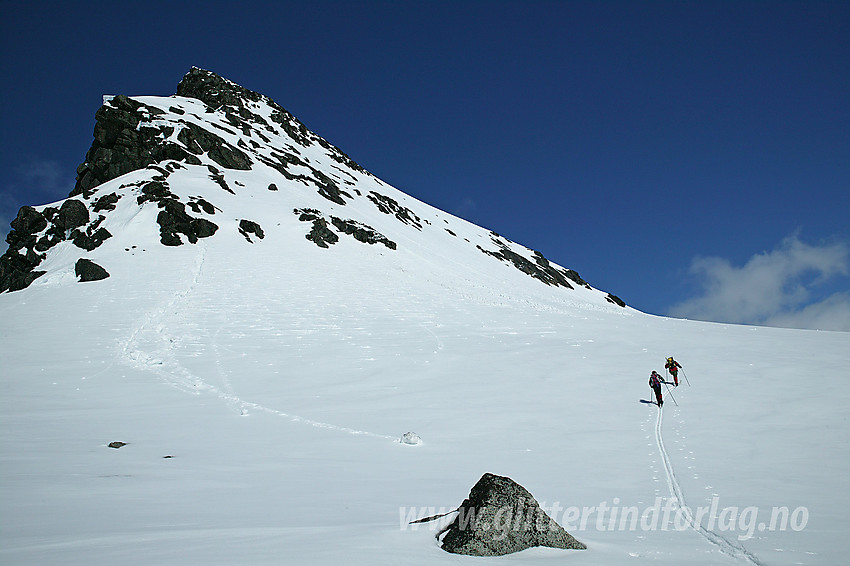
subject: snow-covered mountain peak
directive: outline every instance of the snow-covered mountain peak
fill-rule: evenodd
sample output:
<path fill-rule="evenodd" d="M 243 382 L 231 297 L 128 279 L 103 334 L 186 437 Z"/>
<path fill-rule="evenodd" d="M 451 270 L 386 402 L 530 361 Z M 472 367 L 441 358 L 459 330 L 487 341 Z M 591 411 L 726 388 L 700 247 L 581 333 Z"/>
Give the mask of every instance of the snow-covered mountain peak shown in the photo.
<path fill-rule="evenodd" d="M 242 246 L 263 243 L 278 253 L 311 243 L 307 261 L 327 261 L 327 250 L 342 240 L 353 240 L 374 249 L 359 261 L 380 261 L 384 251 L 394 255 L 398 264 L 414 260 L 427 271 L 445 271 L 470 282 L 485 276 L 491 285 L 514 285 L 517 274 L 532 283 L 574 293 L 567 301 L 616 308 L 624 306 L 616 297 L 595 291 L 574 271 L 552 264 L 541 254 L 425 204 L 382 182 L 269 98 L 211 72 L 193 67 L 181 80 L 173 97 L 109 95 L 95 115 L 94 140 L 78 170 L 75 188 L 66 200 L 49 206 L 21 208 L 8 237 L 9 248 L 0 260 L 0 292 L 24 289 L 38 280 L 40 285 L 103 278 L 126 269 L 122 252 L 142 248 L 149 250 L 212 242 L 236 240 Z M 228 247 L 226 253 L 241 253 L 238 248 Z"/>
<path fill-rule="evenodd" d="M 438 535 L 455 521 L 472 520 L 470 487 L 479 478 L 509 478 L 524 489 L 522 518 L 538 507 L 588 548 L 582 552 L 536 547 L 497 560 L 543 566 L 566 560 L 583 564 L 738 565 L 840 564 L 846 552 L 836 535 L 846 523 L 847 405 L 848 334 L 684 321 L 640 314 L 529 248 L 420 202 L 369 174 L 271 100 L 205 71 L 192 69 L 174 96 L 107 96 L 97 113 L 93 140 L 70 198 L 45 206 L 21 208 L 0 262 L 0 503 L 0 564 L 165 564 L 448 565 L 467 559 L 443 551 Z M 664 383 L 662 409 L 646 380 L 670 355 L 681 363 L 680 382 Z M 522 526 L 500 511 L 514 533 Z"/>

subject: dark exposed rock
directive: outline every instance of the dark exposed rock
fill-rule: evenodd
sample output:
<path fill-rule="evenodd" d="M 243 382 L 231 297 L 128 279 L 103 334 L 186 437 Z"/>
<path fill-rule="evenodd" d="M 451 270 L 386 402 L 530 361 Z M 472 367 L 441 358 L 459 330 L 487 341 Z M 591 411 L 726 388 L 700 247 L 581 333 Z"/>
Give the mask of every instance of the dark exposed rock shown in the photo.
<path fill-rule="evenodd" d="M 11 230 L 5 239 L 9 246 L 8 252 L 17 252 L 26 249 L 32 249 L 36 243 L 37 237 L 35 234 L 31 234 L 15 230 Z"/>
<path fill-rule="evenodd" d="M 212 215 L 215 214 L 216 207 L 204 199 L 199 197 L 192 197 L 190 201 L 187 205 L 196 213 L 204 212 L 204 213 Z"/>
<path fill-rule="evenodd" d="M 215 128 L 223 131 L 231 135 L 238 135 L 235 131 L 231 130 L 230 129 L 213 122 L 211 122 L 210 125 Z"/>
<path fill-rule="evenodd" d="M 380 243 L 393 250 L 397 249 L 396 243 L 390 240 L 369 226 L 353 220 L 344 220 L 336 217 L 332 217 L 332 223 L 339 231 L 352 236 L 359 241 L 370 244 Z"/>
<path fill-rule="evenodd" d="M 63 232 L 55 228 L 55 225 L 43 235 L 34 245 L 33 250 L 38 253 L 43 253 L 59 243 L 65 240 Z"/>
<path fill-rule="evenodd" d="M 207 167 L 210 172 L 209 177 L 213 180 L 222 188 L 226 191 L 232 194 L 236 194 L 228 185 L 223 174 L 216 168 L 208 165 Z"/>
<path fill-rule="evenodd" d="M 22 206 L 19 210 L 15 219 L 11 221 L 10 225 L 14 231 L 24 234 L 32 235 L 43 230 L 47 227 L 47 221 L 45 217 L 35 209 L 29 206 Z"/>
<path fill-rule="evenodd" d="M 192 68 L 179 83 L 176 94 L 201 100 L 214 120 L 204 122 L 204 111 L 180 109 L 176 99 L 168 112 L 122 95 L 112 97 L 97 111 L 92 144 L 77 172 L 77 181 L 71 196 L 61 207 L 23 208 L 14 222 L 7 238 L 9 249 L 0 259 L 0 292 L 23 288 L 43 273 L 35 270 L 50 249 L 66 239 L 82 249 L 93 250 L 113 235 L 101 226 L 102 216 L 92 222 L 91 217 L 115 210 L 121 194 L 132 194 L 140 205 L 153 202 L 161 209 L 157 217 L 162 244 L 174 246 L 213 235 L 219 226 L 199 216 L 212 215 L 219 209 L 200 197 L 181 200 L 168 186 L 169 174 L 186 165 L 208 165 L 211 179 L 228 192 L 243 185 L 226 170 L 248 170 L 258 161 L 278 171 L 285 179 L 302 183 L 336 205 L 344 205 L 358 196 L 365 196 L 382 212 L 420 230 L 429 223 L 390 197 L 357 185 L 361 177 L 354 171 L 369 174 L 347 155 L 305 127 L 299 120 L 272 100 L 210 72 Z M 325 214 L 311 209 L 296 211 L 302 221 L 313 223 L 307 238 L 324 248 L 336 243 L 342 233 L 363 242 L 395 249 L 397 244 L 366 224 Z M 572 288 L 571 283 L 587 285 L 576 272 L 552 265 L 540 254 L 508 244 L 494 234 L 495 249 L 480 250 L 550 285 Z M 118 192 L 93 191 L 98 186 L 130 171 L 151 169 L 129 179 Z M 321 169 L 299 149 L 312 145 L 315 152 L 319 145 L 334 162 Z M 238 229 L 250 243 L 265 237 L 259 224 L 242 219 Z M 271 108 L 258 114 L 259 103 Z M 270 182 L 268 189 L 276 192 L 279 186 Z M 292 142 L 280 137 L 282 131 L 292 138 Z"/>
<path fill-rule="evenodd" d="M 284 131 L 294 140 L 301 145 L 306 147 L 312 145 L 310 132 L 303 123 L 298 120 L 290 113 L 275 103 L 272 103 L 277 109 L 270 116 L 271 120 L 281 126 Z"/>
<path fill-rule="evenodd" d="M 587 283 L 580 276 L 576 271 L 569 269 L 561 269 L 559 270 L 551 266 L 548 260 L 540 252 L 534 251 L 535 261 L 543 270 L 552 275 L 553 279 L 557 282 L 556 285 L 571 287 L 561 278 L 563 277 L 579 285 L 587 287 Z"/>
<path fill-rule="evenodd" d="M 511 264 L 520 271 L 549 285 L 562 286 L 573 289 L 564 275 L 550 267 L 547 261 L 544 266 L 539 262 L 533 262 L 504 245 L 497 251 L 487 250 L 477 245 L 479 250 L 486 254 Z"/>
<path fill-rule="evenodd" d="M 70 239 L 78 247 L 90 251 L 94 250 L 101 245 L 104 241 L 113 235 L 103 227 L 94 229 L 90 228 L 84 232 L 78 229 L 72 232 Z"/>
<path fill-rule="evenodd" d="M 275 132 L 274 128 L 264 118 L 250 110 L 246 105 L 246 101 L 255 102 L 263 102 L 272 108 L 271 121 L 279 126 L 294 140 L 300 145 L 305 147 L 317 143 L 327 150 L 332 159 L 354 170 L 367 173 L 363 168 L 342 151 L 307 129 L 305 125 L 284 108 L 269 98 L 240 86 L 212 72 L 193 67 L 183 78 L 177 88 L 177 95 L 194 98 L 202 101 L 212 110 L 224 112 L 228 120 L 235 126 L 243 128 L 243 134 L 248 136 L 251 130 L 244 127 L 246 121 L 262 127 L 271 132 Z M 335 192 L 324 187 L 323 196 L 336 197 Z M 264 142 L 269 143 L 269 139 L 258 130 L 253 130 Z"/>
<path fill-rule="evenodd" d="M 183 128 L 178 134 L 177 139 L 186 146 L 187 150 L 195 154 L 207 153 L 208 157 L 223 167 L 228 169 L 247 170 L 251 168 L 251 160 L 245 153 L 230 144 L 219 136 L 192 123 L 186 123 Z"/>
<path fill-rule="evenodd" d="M 575 539 L 542 510 L 532 495 L 524 488 L 509 478 L 485 473 L 471 490 L 469 496 L 459 507 L 457 517 L 443 532 L 441 547 L 450 553 L 478 556 L 499 556 L 521 551 L 531 547 L 542 546 L 564 549 L 586 549 L 585 545 Z"/>
<path fill-rule="evenodd" d="M 511 264 L 517 269 L 549 285 L 558 286 L 574 289 L 570 281 L 586 287 L 588 284 L 573 270 L 556 268 L 539 252 L 533 251 L 534 262 L 512 250 L 502 237 L 494 232 L 491 232 L 491 240 L 500 248 L 496 251 L 484 249 L 480 246 L 476 246 L 481 252 Z"/>
<path fill-rule="evenodd" d="M 321 217 L 322 215 L 321 211 L 314 209 L 294 209 L 294 213 L 299 216 L 299 220 L 303 222 L 307 221 L 311 221 Z"/>
<path fill-rule="evenodd" d="M 312 144 L 311 137 L 315 136 L 300 122 L 286 110 L 270 99 L 258 93 L 240 86 L 212 72 L 193 67 L 183 78 L 177 88 L 178 96 L 191 97 L 202 101 L 209 107 L 209 111 L 219 111 L 224 113 L 228 121 L 235 126 L 241 127 L 244 121 L 256 124 L 273 132 L 274 130 L 266 120 L 246 107 L 246 101 L 255 102 L 262 101 L 273 109 L 271 120 L 281 126 L 290 136 L 306 147 Z M 269 140 L 260 134 L 261 139 L 268 143 Z M 243 129 L 243 134 L 247 135 L 246 130 Z"/>
<path fill-rule="evenodd" d="M 277 124 L 294 140 L 303 147 L 318 143 L 327 150 L 332 159 L 352 169 L 366 173 L 365 170 L 340 150 L 310 131 L 290 113 L 269 98 L 240 86 L 209 71 L 192 68 L 178 85 L 177 94 L 198 99 L 208 105 L 208 111 L 223 112 L 228 122 L 241 129 L 244 136 L 249 137 L 254 134 L 268 144 L 271 140 L 262 134 L 261 129 L 274 133 L 278 133 L 272 125 Z M 293 151 L 273 152 L 270 157 L 256 153 L 255 158 L 265 164 L 276 169 L 289 180 L 297 180 L 315 184 L 320 195 L 337 204 L 345 204 L 345 198 L 354 198 L 339 187 L 336 181 L 309 165 L 292 153 L 297 151 L 294 147 L 288 146 Z M 207 150 L 209 156 L 223 166 L 230 168 L 250 168 L 250 160 L 245 156 L 244 164 L 238 157 L 246 155 L 235 147 L 213 143 L 216 135 L 190 124 L 185 127 L 177 136 L 191 151 L 199 154 Z M 272 109 L 270 117 L 272 124 L 260 115 L 252 112 L 250 103 L 261 101 Z M 312 171 L 309 175 L 289 173 L 289 165 L 303 165 Z M 218 155 L 222 148 L 231 149 L 239 154 Z M 261 147 L 252 140 L 250 144 L 256 148 Z M 204 147 L 206 142 L 212 149 Z"/>
<path fill-rule="evenodd" d="M 399 220 L 404 223 L 415 227 L 420 230 L 422 229 L 421 219 L 407 207 L 403 207 L 395 200 L 387 196 L 378 193 L 371 190 L 367 196 L 377 207 L 380 211 L 386 214 L 393 215 Z"/>
<path fill-rule="evenodd" d="M 92 209 L 94 213 L 95 212 L 114 210 L 118 201 L 120 198 L 118 194 L 113 192 L 113 193 L 99 197 L 95 202 Z"/>
<path fill-rule="evenodd" d="M 183 243 L 178 234 L 184 234 L 190 243 L 194 244 L 201 238 L 212 236 L 218 229 L 217 225 L 203 218 L 195 218 L 186 213 L 184 203 L 174 200 L 165 201 L 163 209 L 157 216 L 157 221 L 160 226 L 161 243 L 168 246 L 178 246 Z"/>
<path fill-rule="evenodd" d="M 313 221 L 313 225 L 311 230 L 306 236 L 307 239 L 313 242 L 319 247 L 328 248 L 329 246 L 338 242 L 339 236 L 328 227 L 327 221 L 323 218 L 315 218 Z"/>
<path fill-rule="evenodd" d="M 0 292 L 21 290 L 27 287 L 36 279 L 46 272 L 34 270 L 43 260 L 45 255 L 36 251 L 37 241 L 37 234 L 48 227 L 48 219 L 34 208 L 25 205 L 19 211 L 16 217 L 10 224 L 12 229 L 5 238 L 10 247 L 0 258 Z"/>
<path fill-rule="evenodd" d="M 46 273 L 45 271 L 35 271 L 35 266 L 36 268 L 45 257 L 30 250 L 24 256 L 10 249 L 0 257 L 0 292 L 21 290 L 27 287 L 36 279 Z"/>
<path fill-rule="evenodd" d="M 134 170 L 141 169 L 150 164 L 167 160 L 184 161 L 191 164 L 200 164 L 200 160 L 175 143 L 165 141 L 174 130 L 169 126 L 156 127 L 140 126 L 142 119 L 162 112 L 119 94 L 103 105 L 95 114 L 94 140 L 83 163 L 78 167 L 76 184 L 70 196 L 82 195 L 87 198 L 94 187 Z"/>
<path fill-rule="evenodd" d="M 344 191 L 330 178 L 317 169 L 311 168 L 314 176 L 313 182 L 317 185 L 319 194 L 325 198 L 337 204 L 345 205 L 346 203 L 342 197 L 353 198 L 350 194 Z"/>
<path fill-rule="evenodd" d="M 110 275 L 104 268 L 90 260 L 81 257 L 75 264 L 75 273 L 80 282 L 86 282 L 102 280 L 108 278 Z"/>
<path fill-rule="evenodd" d="M 119 449 L 122 447 L 127 445 L 127 443 L 119 441 L 113 441 L 108 444 L 108 447 L 111 448 L 115 449 Z"/>
<path fill-rule="evenodd" d="M 82 249 L 90 251 L 96 248 L 113 235 L 99 225 L 106 219 L 102 214 L 95 221 L 90 223 L 90 213 L 85 204 L 77 199 L 71 198 L 64 201 L 60 208 L 46 207 L 41 213 L 31 207 L 23 207 L 11 225 L 13 229 L 6 238 L 10 246 L 6 253 L 0 257 L 0 292 L 21 290 L 29 286 L 33 281 L 45 272 L 34 270 L 46 257 L 45 252 L 62 241 L 69 240 Z"/>
<path fill-rule="evenodd" d="M 258 238 L 263 239 L 264 237 L 264 233 L 260 225 L 252 221 L 247 220 L 243 219 L 244 220 L 240 220 L 239 227 L 239 231 L 246 239 L 249 243 L 253 243 L 250 236 L 252 234 L 256 235 Z"/>
<path fill-rule="evenodd" d="M 170 190 L 165 182 L 159 181 L 151 181 L 144 184 L 141 188 L 141 193 L 137 198 L 137 203 L 142 204 L 146 202 L 154 202 L 160 205 L 164 205 L 164 201 L 169 200 L 177 200 L 177 197 Z"/>
<path fill-rule="evenodd" d="M 364 168 L 357 163 L 341 150 L 320 137 L 318 137 L 317 142 L 329 152 L 330 157 L 336 161 L 352 169 L 362 173 L 369 174 Z"/>
<path fill-rule="evenodd" d="M 243 100 L 257 102 L 261 100 L 263 96 L 238 85 L 212 72 L 194 67 L 182 78 L 177 87 L 177 95 L 200 100 L 213 109 L 217 109 L 224 106 L 239 107 L 243 106 Z"/>
<path fill-rule="evenodd" d="M 87 207 L 80 200 L 74 199 L 67 199 L 62 205 L 59 210 L 58 218 L 55 222 L 56 226 L 61 230 L 67 231 L 72 230 L 89 223 L 90 217 Z"/>
<path fill-rule="evenodd" d="M 331 244 L 336 243 L 339 239 L 338 235 L 328 226 L 329 222 L 319 210 L 313 209 L 294 209 L 294 213 L 299 216 L 299 220 L 303 222 L 313 222 L 313 227 L 310 233 L 305 237 L 321 247 L 327 248 Z M 330 222 L 337 231 L 349 235 L 362 242 L 370 244 L 380 243 L 393 250 L 397 249 L 396 243 L 390 240 L 369 226 L 353 220 L 344 220 L 331 215 Z"/>
<path fill-rule="evenodd" d="M 615 304 L 621 307 L 626 307 L 626 303 L 621 299 L 615 295 L 609 293 L 606 297 L 606 300 L 611 303 Z"/>
<path fill-rule="evenodd" d="M 307 186 L 314 185 L 318 187 L 323 187 L 326 183 L 304 174 L 293 174 L 287 169 L 291 165 L 301 165 L 310 169 L 315 173 L 318 170 L 315 170 L 292 154 L 271 152 L 272 158 L 261 155 L 257 156 L 258 160 L 270 167 L 274 168 L 288 180 L 296 180 L 302 182 Z M 345 204 L 341 197 L 339 188 L 331 180 L 323 196 L 340 204 Z M 270 190 L 277 190 L 272 188 L 270 184 Z M 326 195 L 332 195 L 330 198 Z M 344 193 L 347 196 L 351 196 Z"/>

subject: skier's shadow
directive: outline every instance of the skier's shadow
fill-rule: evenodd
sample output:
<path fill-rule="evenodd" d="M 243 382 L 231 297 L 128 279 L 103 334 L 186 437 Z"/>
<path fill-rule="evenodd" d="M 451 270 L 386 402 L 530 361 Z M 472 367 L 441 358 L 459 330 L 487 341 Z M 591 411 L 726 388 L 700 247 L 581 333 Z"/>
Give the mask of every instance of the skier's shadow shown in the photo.
<path fill-rule="evenodd" d="M 656 405 L 657 403 L 653 401 L 649 400 L 641 399 L 640 401 L 641 403 L 650 404 Z"/>

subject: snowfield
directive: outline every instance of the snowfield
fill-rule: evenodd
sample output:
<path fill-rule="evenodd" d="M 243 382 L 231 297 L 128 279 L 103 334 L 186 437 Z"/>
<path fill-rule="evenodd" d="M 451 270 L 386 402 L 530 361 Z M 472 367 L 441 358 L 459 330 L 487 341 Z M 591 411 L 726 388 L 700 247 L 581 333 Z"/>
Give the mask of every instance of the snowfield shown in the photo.
<path fill-rule="evenodd" d="M 848 334 L 745 327 L 664 319 L 592 301 L 575 302 L 576 293 L 513 277 L 513 269 L 481 274 L 476 282 L 457 276 L 452 260 L 423 268 L 415 252 L 392 257 L 351 241 L 326 251 L 299 237 L 287 248 L 268 249 L 265 241 L 252 246 L 235 238 L 170 249 L 147 241 L 131 252 L 112 246 L 125 259 L 106 281 L 81 284 L 60 278 L 0 296 L 2 383 L 0 561 L 5 564 L 455 564 L 468 562 L 534 564 L 836 564 L 842 562 L 841 532 L 847 524 Z M 431 525 L 406 526 L 407 519 L 457 507 L 485 471 L 509 476 L 530 490 L 563 526 L 589 547 L 585 552 L 535 549 L 502 558 L 480 559 L 451 555 L 439 549 Z M 677 531 L 672 520 L 647 530 L 591 510 L 575 520 L 566 508 L 636 507 L 643 512 L 676 496 L 692 511 L 715 504 L 726 520 Z M 669 355 L 678 356 L 690 381 L 666 396 L 663 419 L 650 399 L 647 377 Z M 807 508 L 805 528 L 748 532 L 751 519 L 731 518 L 731 508 L 757 507 L 757 523 L 769 524 L 773 507 Z M 418 447 L 397 442 L 409 430 L 422 437 Z M 128 443 L 118 450 L 106 447 L 112 440 Z"/>
<path fill-rule="evenodd" d="M 135 97 L 141 114 L 175 145 L 188 140 L 184 128 L 214 126 L 220 147 L 243 148 L 250 170 L 216 169 L 208 151 L 189 161 L 133 171 L 96 186 L 85 207 L 115 192 L 116 205 L 88 227 L 106 229 L 112 236 L 89 252 L 66 239 L 50 248 L 38 270 L 47 272 L 25 289 L 0 295 L 0 563 L 7 565 L 275 565 L 476 564 L 831 565 L 844 563 L 850 497 L 846 479 L 850 455 L 850 334 L 713 324 L 652 316 L 610 303 L 605 292 L 586 286 L 548 286 L 504 258 L 543 263 L 528 249 L 413 199 L 347 162 L 335 148 L 317 142 L 260 98 L 242 99 L 245 122 L 188 97 Z M 584 552 L 537 548 L 498 558 L 471 558 L 441 551 L 435 535 L 453 516 L 414 526 L 408 522 L 455 509 L 485 472 L 510 477 L 531 492 L 552 517 L 588 547 Z M 170 199 L 201 206 L 192 215 L 216 223 L 216 235 L 177 246 L 163 246 L 157 219 L 164 202 L 145 201 L 145 186 L 166 175 Z M 666 391 L 663 410 L 650 403 L 649 373 L 662 370 L 668 355 L 684 366 L 681 386 Z M 330 218 L 356 221 L 397 245 L 363 243 L 332 224 Z M 304 237 L 322 223 L 299 217 L 313 209 L 340 238 L 326 249 Z M 78 284 L 73 265 L 82 256 L 107 269 L 110 278 Z M 242 219 L 261 225 L 264 236 L 239 233 Z"/>

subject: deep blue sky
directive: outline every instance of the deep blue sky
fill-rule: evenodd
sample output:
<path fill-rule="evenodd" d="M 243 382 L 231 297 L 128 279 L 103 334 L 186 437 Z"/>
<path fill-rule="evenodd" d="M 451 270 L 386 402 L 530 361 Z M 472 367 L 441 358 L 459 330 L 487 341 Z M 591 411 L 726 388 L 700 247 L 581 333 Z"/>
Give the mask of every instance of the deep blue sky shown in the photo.
<path fill-rule="evenodd" d="M 850 324 L 850 2 L 531 2 L 106 2 L 1 2 L 0 25 L 3 87 L 0 91 L 0 233 L 23 204 L 44 204 L 67 196 L 88 147 L 102 94 L 170 95 L 191 65 L 209 69 L 272 98 L 379 177 L 411 195 L 535 249 L 644 311 L 740 322 L 772 323 L 782 315 L 798 326 L 802 309 L 844 313 Z M 758 310 L 749 302 L 778 291 L 774 302 Z M 772 280 L 773 291 L 760 290 L 758 281 Z"/>

